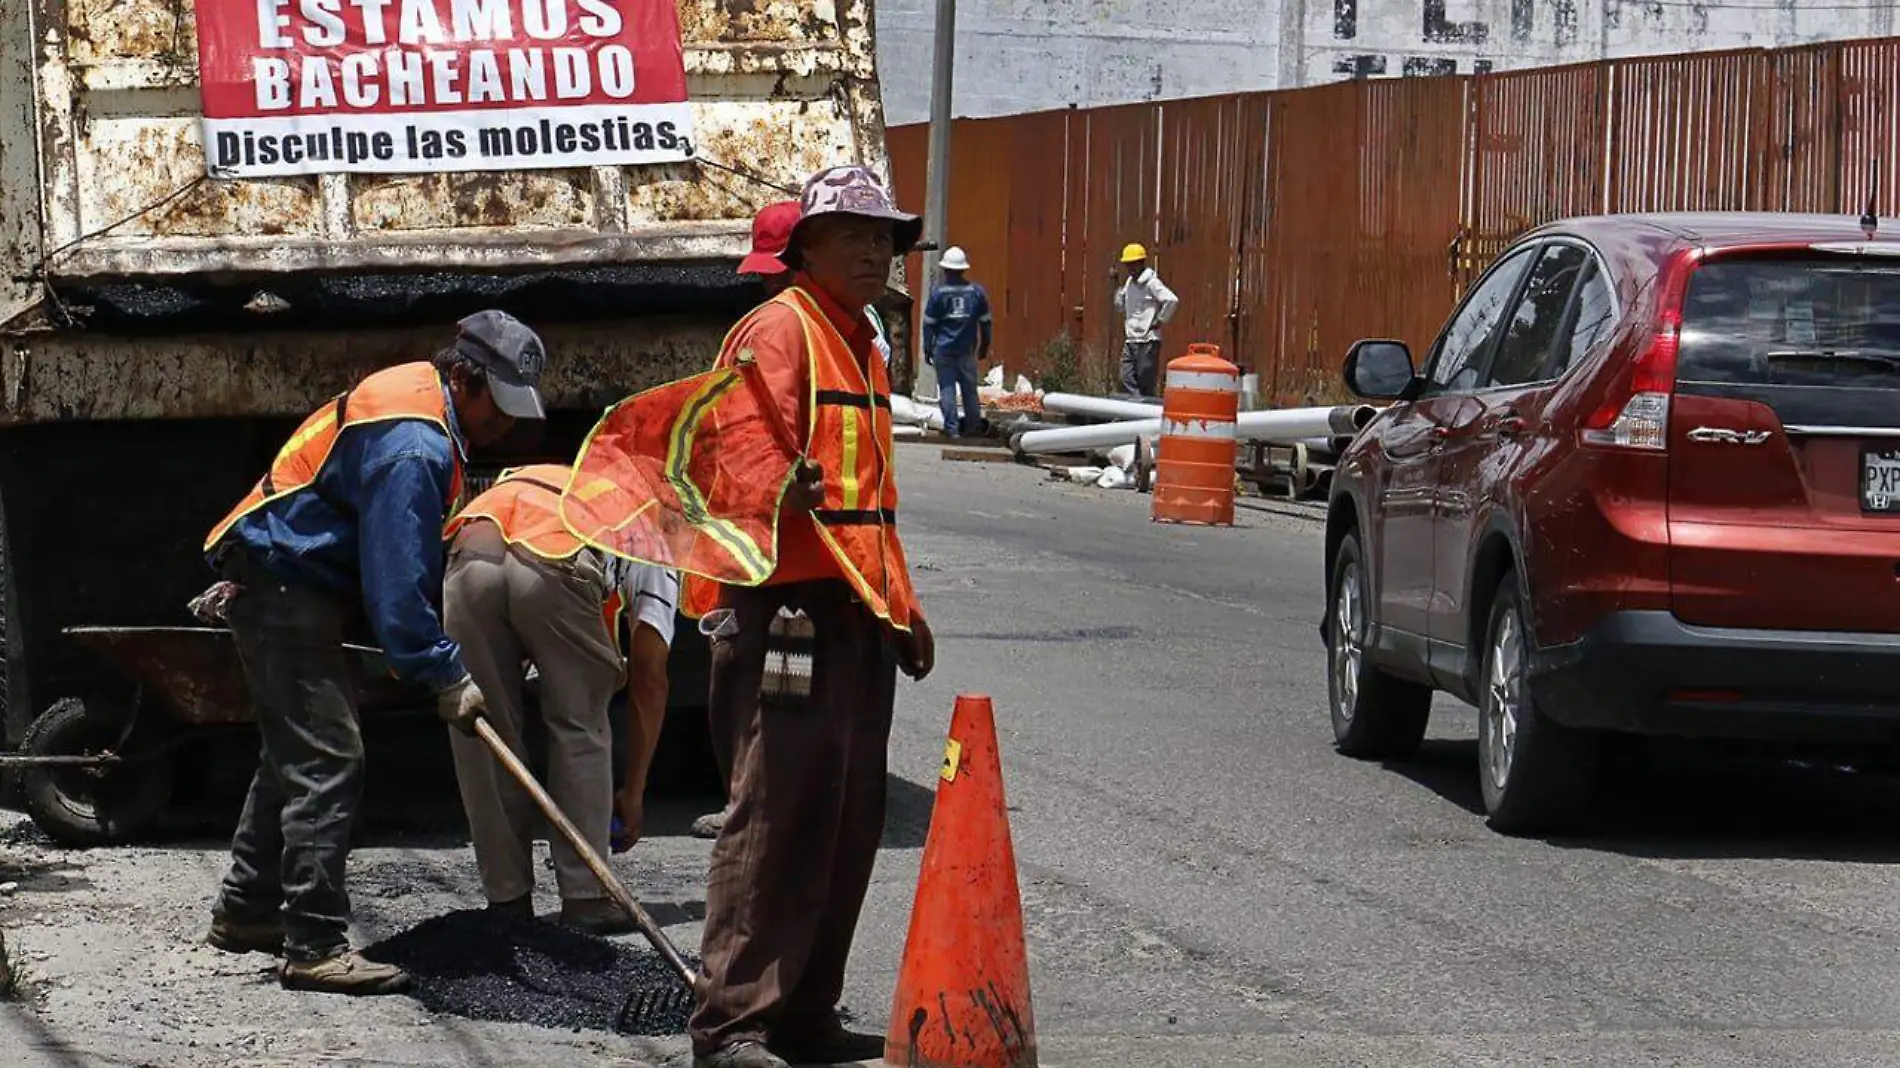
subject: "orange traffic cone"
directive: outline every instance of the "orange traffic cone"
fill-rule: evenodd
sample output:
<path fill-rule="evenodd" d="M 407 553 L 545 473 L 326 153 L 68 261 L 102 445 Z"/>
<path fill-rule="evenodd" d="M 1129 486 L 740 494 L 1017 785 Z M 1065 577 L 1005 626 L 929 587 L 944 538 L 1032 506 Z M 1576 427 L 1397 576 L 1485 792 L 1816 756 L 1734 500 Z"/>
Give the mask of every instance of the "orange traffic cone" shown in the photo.
<path fill-rule="evenodd" d="M 964 694 L 956 701 L 885 1045 L 885 1062 L 910 1068 L 1036 1068 L 1037 1057 L 1020 899 L 990 697 Z"/>

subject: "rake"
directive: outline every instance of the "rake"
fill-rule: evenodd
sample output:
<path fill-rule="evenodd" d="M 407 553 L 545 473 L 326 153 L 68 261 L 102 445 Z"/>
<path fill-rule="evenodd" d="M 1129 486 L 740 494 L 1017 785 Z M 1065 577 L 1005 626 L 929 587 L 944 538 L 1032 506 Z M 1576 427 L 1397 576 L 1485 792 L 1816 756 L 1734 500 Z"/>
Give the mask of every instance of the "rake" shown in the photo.
<path fill-rule="evenodd" d="M 690 1011 L 701 979 L 666 935 L 540 785 L 529 768 L 509 749 L 485 718 L 474 721 L 475 732 L 514 779 L 529 793 L 537 806 L 585 862 L 612 899 L 626 913 L 680 981 L 680 986 L 638 989 L 630 992 L 616 1020 L 616 1030 L 630 1031 L 629 1021 L 681 1016 Z"/>

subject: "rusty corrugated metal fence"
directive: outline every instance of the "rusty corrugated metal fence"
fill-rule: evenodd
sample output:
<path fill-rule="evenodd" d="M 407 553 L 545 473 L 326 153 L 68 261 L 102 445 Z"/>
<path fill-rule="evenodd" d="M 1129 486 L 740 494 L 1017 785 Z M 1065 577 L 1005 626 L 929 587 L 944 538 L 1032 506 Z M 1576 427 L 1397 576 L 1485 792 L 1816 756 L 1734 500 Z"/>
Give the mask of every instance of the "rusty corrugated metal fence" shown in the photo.
<path fill-rule="evenodd" d="M 956 122 L 948 240 L 966 248 L 996 310 L 996 351 L 1012 374 L 1062 375 L 1064 388 L 1107 386 L 1118 354 L 1120 324 L 1112 305 L 1119 249 L 1129 241 L 1144 243 L 1183 306 L 1167 335 L 1165 358 L 1205 340 L 1260 377 L 1263 400 L 1286 406 L 1338 397 L 1338 362 L 1353 339 L 1369 336 L 1401 337 L 1422 353 L 1463 287 L 1517 234 L 1554 218 L 1598 212 L 1739 209 L 1860 214 L 1872 195 L 1883 218 L 1900 214 L 1900 39 L 1646 58 L 1490 75 L 1349 82 L 1304 89 Z M 892 128 L 888 141 L 899 193 L 908 205 L 924 201 L 926 127 Z"/>

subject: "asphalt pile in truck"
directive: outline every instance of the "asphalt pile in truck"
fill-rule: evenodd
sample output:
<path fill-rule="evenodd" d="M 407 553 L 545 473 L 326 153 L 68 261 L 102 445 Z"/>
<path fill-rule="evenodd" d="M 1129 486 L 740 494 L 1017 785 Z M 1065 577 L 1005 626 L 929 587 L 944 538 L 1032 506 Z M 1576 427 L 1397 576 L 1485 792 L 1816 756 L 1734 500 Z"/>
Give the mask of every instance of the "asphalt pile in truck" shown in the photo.
<path fill-rule="evenodd" d="M 561 1030 L 617 1032 L 650 1036 L 683 1033 L 688 1019 L 686 1010 L 622 1018 L 630 993 L 679 987 L 679 980 L 644 942 L 624 944 L 549 923 L 514 919 L 484 910 L 467 910 L 436 917 L 365 950 L 366 956 L 403 967 L 415 980 L 410 995 L 433 1012 L 475 1020 L 528 1024 Z"/>
<path fill-rule="evenodd" d="M 151 282 L 62 287 L 63 304 L 91 328 L 137 333 L 240 329 L 329 329 L 382 326 L 405 327 L 420 322 L 448 322 L 486 307 L 501 307 L 532 324 L 697 313 L 730 323 L 748 311 L 759 299 L 757 283 L 736 275 L 726 264 L 653 265 L 589 267 L 514 273 L 435 273 L 278 276 L 267 283 L 274 301 L 258 302 L 259 285 L 194 281 L 185 285 Z"/>

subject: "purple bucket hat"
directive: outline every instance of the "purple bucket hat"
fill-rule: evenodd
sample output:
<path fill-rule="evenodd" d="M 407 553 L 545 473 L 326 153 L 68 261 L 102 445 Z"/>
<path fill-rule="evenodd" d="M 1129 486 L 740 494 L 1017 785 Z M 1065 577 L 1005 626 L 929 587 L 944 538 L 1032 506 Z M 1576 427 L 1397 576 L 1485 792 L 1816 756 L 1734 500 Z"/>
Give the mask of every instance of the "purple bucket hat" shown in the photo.
<path fill-rule="evenodd" d="M 923 224 L 920 216 L 899 211 L 889 191 L 872 170 L 861 165 L 847 165 L 829 168 L 814 175 L 806 182 L 800 200 L 801 213 L 799 223 L 793 230 L 793 244 L 780 258 L 787 259 L 796 255 L 796 235 L 807 219 L 826 214 L 847 214 L 890 221 L 893 225 L 894 250 L 899 256 L 908 252 L 921 240 Z"/>

